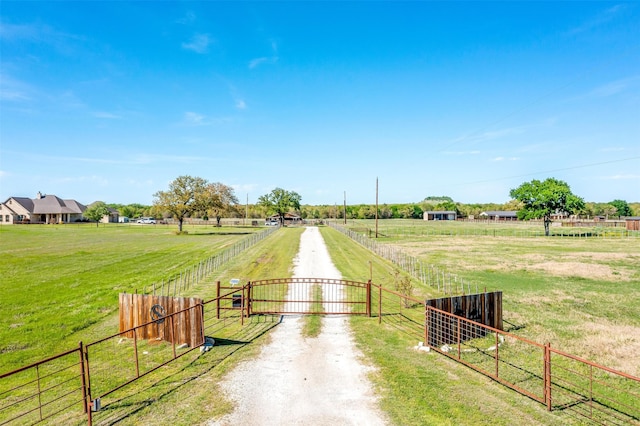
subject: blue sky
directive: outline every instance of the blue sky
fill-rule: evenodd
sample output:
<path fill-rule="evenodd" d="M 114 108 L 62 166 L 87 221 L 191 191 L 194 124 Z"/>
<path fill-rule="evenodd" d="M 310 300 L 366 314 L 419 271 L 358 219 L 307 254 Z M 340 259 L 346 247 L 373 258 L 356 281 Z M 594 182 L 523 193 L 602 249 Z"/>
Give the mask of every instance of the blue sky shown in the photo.
<path fill-rule="evenodd" d="M 509 190 L 528 180 L 552 177 L 563 180 L 585 201 L 640 200 L 640 2 L 305 2 L 1 1 L 0 8 L 0 200 L 13 196 L 35 197 L 38 191 L 88 204 L 94 201 L 152 204 L 154 192 L 167 189 L 170 181 L 185 174 L 232 186 L 241 202 L 250 202 L 278 187 L 300 193 L 303 204 L 342 204 L 345 191 L 348 204 L 374 203 L 377 177 L 380 203 L 413 203 L 432 195 L 446 195 L 461 203 L 508 202 Z"/>

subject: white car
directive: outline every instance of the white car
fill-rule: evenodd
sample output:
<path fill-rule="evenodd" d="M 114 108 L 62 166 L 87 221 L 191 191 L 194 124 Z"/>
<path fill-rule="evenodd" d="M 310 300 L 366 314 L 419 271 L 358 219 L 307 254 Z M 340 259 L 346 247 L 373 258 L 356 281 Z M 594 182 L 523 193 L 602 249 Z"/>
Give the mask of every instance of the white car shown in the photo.
<path fill-rule="evenodd" d="M 142 217 L 137 220 L 137 223 L 144 224 L 156 224 L 156 220 L 154 218 L 148 217 Z"/>

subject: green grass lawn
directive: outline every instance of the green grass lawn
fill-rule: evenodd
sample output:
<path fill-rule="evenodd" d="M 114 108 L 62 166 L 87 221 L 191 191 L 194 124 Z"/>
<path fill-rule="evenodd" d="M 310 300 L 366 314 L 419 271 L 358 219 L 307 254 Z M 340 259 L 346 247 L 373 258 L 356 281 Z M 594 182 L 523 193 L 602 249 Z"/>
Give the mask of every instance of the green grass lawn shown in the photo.
<path fill-rule="evenodd" d="M 117 328 L 98 328 L 101 335 L 88 332 L 92 325 L 99 325 L 118 314 L 118 293 L 139 291 L 155 282 L 159 283 L 214 255 L 250 233 L 259 231 L 259 228 L 245 228 L 185 227 L 189 234 L 176 236 L 174 227 L 157 226 L 107 225 L 84 224 L 80 225 L 50 225 L 6 226 L 0 227 L 0 313 L 0 371 L 5 371 L 49 356 L 56 352 L 76 347 L 79 342 L 117 332 Z"/>
<path fill-rule="evenodd" d="M 172 276 L 225 249 L 246 235 L 234 232 L 254 232 L 260 229 L 192 227 L 187 235 L 174 235 L 175 229 L 159 226 L 33 226 L 0 227 L 0 312 L 0 373 L 55 353 L 117 332 L 118 293 L 131 292 Z M 424 261 L 445 268 L 490 290 L 503 290 L 505 320 L 518 327 L 513 332 L 540 343 L 551 342 L 552 346 L 638 376 L 640 369 L 640 239 L 500 237 L 468 233 L 445 235 L 393 235 L 389 231 L 378 242 L 397 246 Z M 421 311 L 404 308 L 402 316 L 391 316 L 378 325 L 376 318 L 353 317 L 351 322 L 357 344 L 375 370 L 371 377 L 383 407 L 395 425 L 446 424 L 581 424 L 561 411 L 547 413 L 545 407 L 441 355 L 414 351 L 417 336 L 408 332 L 403 321 L 420 326 Z M 275 326 L 268 318 L 256 318 L 247 323 L 237 340 L 246 343 L 228 346 L 195 358 L 186 357 L 119 391 L 109 413 L 99 414 L 117 424 L 199 424 L 233 409 L 220 393 L 217 384 L 236 363 L 255 355 L 269 338 L 268 330 Z M 215 282 L 290 277 L 302 228 L 284 228 L 229 262 L 226 266 L 187 293 L 207 300 L 215 297 Z M 329 228 L 320 227 L 333 260 L 345 279 L 376 282 L 392 289 L 397 268 Z M 435 288 L 421 288 L 416 281 L 415 297 L 442 297 Z M 311 323 L 310 337 L 321 324 Z"/>

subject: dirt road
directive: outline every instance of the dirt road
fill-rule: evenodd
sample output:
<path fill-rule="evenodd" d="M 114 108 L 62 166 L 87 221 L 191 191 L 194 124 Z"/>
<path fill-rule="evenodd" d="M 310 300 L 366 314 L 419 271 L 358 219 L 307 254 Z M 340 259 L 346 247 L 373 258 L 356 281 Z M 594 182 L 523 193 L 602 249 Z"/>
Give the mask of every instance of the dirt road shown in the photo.
<path fill-rule="evenodd" d="M 348 325 L 348 318 L 344 316 L 324 317 L 321 334 L 316 338 L 302 338 L 301 333 L 301 316 L 284 316 L 282 321 L 270 335 L 272 341 L 264 347 L 258 358 L 239 365 L 221 385 L 228 398 L 236 403 L 235 411 L 219 420 L 209 422 L 209 426 L 220 425 L 381 425 L 388 424 L 379 409 L 367 377 L 368 368 L 361 364 L 361 355 L 355 346 Z M 295 277 L 332 278 L 342 278 L 332 263 L 319 230 L 315 227 L 309 227 L 303 232 L 294 272 Z"/>

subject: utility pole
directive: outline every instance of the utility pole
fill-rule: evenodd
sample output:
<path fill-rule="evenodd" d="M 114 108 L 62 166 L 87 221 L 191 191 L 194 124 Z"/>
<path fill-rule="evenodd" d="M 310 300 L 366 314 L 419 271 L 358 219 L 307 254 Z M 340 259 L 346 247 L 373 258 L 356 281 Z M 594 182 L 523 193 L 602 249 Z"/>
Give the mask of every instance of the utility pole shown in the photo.
<path fill-rule="evenodd" d="M 346 227 L 347 222 L 346 213 L 346 191 L 344 191 L 344 210 L 343 208 L 344 216 L 344 224 Z"/>
<path fill-rule="evenodd" d="M 378 236 L 378 177 L 376 177 L 376 200 L 375 219 L 375 237 L 377 240 Z"/>
<path fill-rule="evenodd" d="M 249 219 L 248 218 L 248 192 L 246 196 L 246 201 L 245 216 L 245 220 Z M 243 221 L 243 226 L 245 225 L 245 221 Z"/>

